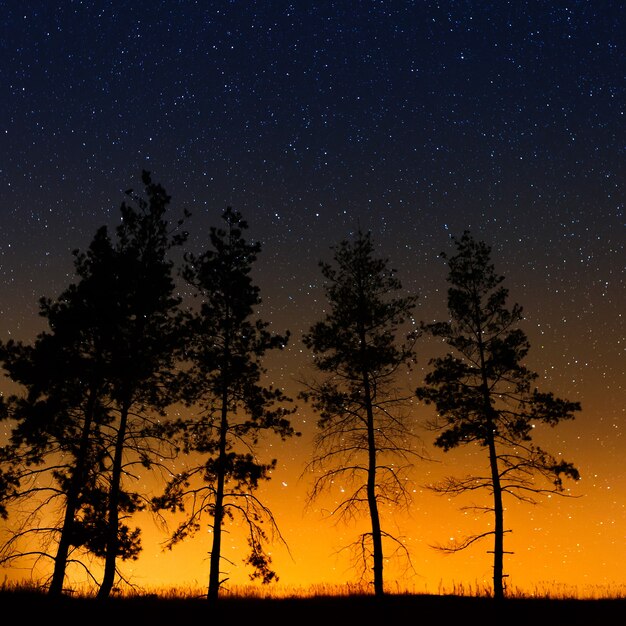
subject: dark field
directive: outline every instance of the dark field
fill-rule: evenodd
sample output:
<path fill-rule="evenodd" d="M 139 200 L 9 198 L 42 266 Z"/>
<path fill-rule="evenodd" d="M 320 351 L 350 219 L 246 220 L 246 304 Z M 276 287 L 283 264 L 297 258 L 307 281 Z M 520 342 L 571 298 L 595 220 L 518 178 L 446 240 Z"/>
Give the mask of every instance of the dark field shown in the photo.
<path fill-rule="evenodd" d="M 38 593 L 6 591 L 0 593 L 0 619 L 2 623 L 52 625 L 73 624 L 142 625 L 223 624 L 271 626 L 318 624 L 322 626 L 341 624 L 352 626 L 410 624 L 421 625 L 434 624 L 443 626 L 454 625 L 481 626 L 523 624 L 530 626 L 569 626 L 576 625 L 599 626 L 626 626 L 626 599 L 596 600 L 509 599 L 499 604 L 488 598 L 416 595 L 391 595 L 379 600 L 370 596 L 329 597 L 278 599 L 223 599 L 212 605 L 201 599 L 162 599 L 154 597 L 114 598 L 104 601 L 82 598 L 62 598 L 54 600 Z"/>

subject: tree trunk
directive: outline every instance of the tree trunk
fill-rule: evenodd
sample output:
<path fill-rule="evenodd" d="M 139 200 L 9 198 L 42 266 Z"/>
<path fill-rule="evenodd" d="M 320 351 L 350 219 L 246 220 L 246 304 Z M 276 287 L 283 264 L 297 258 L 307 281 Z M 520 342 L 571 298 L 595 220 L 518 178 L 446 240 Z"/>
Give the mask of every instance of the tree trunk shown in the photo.
<path fill-rule="evenodd" d="M 123 456 L 130 401 L 125 401 L 122 406 L 120 418 L 120 422 L 114 455 L 114 459 L 109 497 L 106 550 L 105 565 L 103 579 L 97 597 L 101 599 L 108 598 L 113 587 L 116 570 L 116 562 L 118 550 L 119 501 Z"/>
<path fill-rule="evenodd" d="M 228 425 L 227 420 L 227 400 L 225 392 L 222 399 L 222 411 L 220 433 L 220 438 L 217 482 L 215 500 L 213 534 L 213 541 L 210 560 L 210 572 L 207 599 L 213 601 L 217 600 L 219 595 L 220 581 L 221 548 L 222 530 L 222 526 L 224 514 L 224 495 L 225 473 L 226 447 L 226 437 Z"/>
<path fill-rule="evenodd" d="M 368 362 L 366 349 L 367 343 L 366 321 L 367 317 L 367 307 L 365 303 L 366 299 L 362 282 L 365 277 L 365 272 L 360 266 L 357 277 L 359 300 L 358 309 L 359 313 L 358 328 L 358 333 L 360 345 L 360 363 L 362 370 L 362 381 L 367 422 L 368 454 L 367 489 L 367 494 L 371 525 L 373 549 L 373 562 L 374 592 L 376 597 L 382 597 L 384 593 L 383 572 L 384 563 L 382 541 L 382 535 L 376 490 L 377 453 L 374 424 L 373 403 Z"/>
<path fill-rule="evenodd" d="M 502 492 L 494 434 L 494 427 L 493 410 L 486 367 L 485 350 L 479 304 L 476 298 L 475 303 L 475 319 L 477 340 L 479 352 L 482 382 L 482 390 L 487 444 L 488 444 L 491 478 L 493 494 L 493 506 L 494 514 L 493 583 L 494 599 L 504 599 L 503 570 L 503 563 L 504 549 L 503 545 L 504 533 Z"/>
<path fill-rule="evenodd" d="M 374 595 L 381 598 L 384 594 L 383 573 L 384 558 L 383 560 L 382 534 L 376 492 L 376 481 L 377 453 L 375 435 L 373 409 L 370 384 L 368 375 L 364 374 L 363 383 L 367 420 L 368 452 L 367 493 L 371 523 L 373 550 Z"/>
<path fill-rule="evenodd" d="M 491 435 L 489 438 L 489 452 L 492 484 L 493 488 L 494 518 L 495 518 L 494 533 L 494 547 L 493 578 L 494 598 L 499 599 L 504 599 L 503 568 L 504 547 L 503 543 L 504 533 L 502 492 L 495 443 Z"/>
<path fill-rule="evenodd" d="M 367 471 L 367 501 L 369 505 L 370 517 L 372 524 L 372 541 L 374 553 L 374 594 L 379 597 L 385 594 L 383 583 L 383 545 L 382 534 L 380 526 L 380 516 L 378 512 L 378 501 L 376 498 L 376 450 L 374 446 L 374 430 L 372 422 L 368 416 L 369 459 Z M 372 413 L 371 412 L 371 405 L 368 409 L 368 414 Z"/>
<path fill-rule="evenodd" d="M 226 450 L 228 427 L 228 382 L 230 363 L 230 342 L 227 329 L 222 358 L 222 387 L 219 453 L 217 467 L 217 480 L 214 512 L 213 541 L 210 560 L 210 572 L 207 598 L 210 602 L 217 600 L 219 595 L 220 577 L 222 526 L 224 515 L 224 491 L 226 467 Z"/>
<path fill-rule="evenodd" d="M 85 409 L 85 415 L 78 456 L 76 462 L 67 496 L 64 518 L 61 534 L 54 562 L 54 570 L 48 594 L 54 596 L 58 596 L 62 594 L 66 568 L 71 542 L 71 538 L 80 492 L 83 486 L 87 453 L 89 449 L 89 441 L 97 393 L 91 389 Z"/>

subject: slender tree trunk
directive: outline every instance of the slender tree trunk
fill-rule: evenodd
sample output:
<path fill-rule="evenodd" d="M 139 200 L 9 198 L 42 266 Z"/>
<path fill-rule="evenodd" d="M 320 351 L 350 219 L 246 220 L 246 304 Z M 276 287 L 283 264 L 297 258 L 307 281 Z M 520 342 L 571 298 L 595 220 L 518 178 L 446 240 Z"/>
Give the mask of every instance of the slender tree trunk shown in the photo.
<path fill-rule="evenodd" d="M 357 274 L 359 301 L 359 309 L 358 333 L 360 345 L 360 362 L 362 369 L 362 381 L 367 421 L 368 455 L 367 488 L 368 507 L 370 515 L 373 547 L 373 562 L 374 592 L 376 597 L 382 597 L 384 593 L 383 572 L 384 563 L 382 541 L 382 535 L 376 490 L 377 452 L 375 434 L 372 392 L 370 383 L 368 362 L 366 350 L 367 342 L 366 322 L 367 316 L 366 298 L 364 293 L 363 282 L 365 278 L 365 271 L 360 263 Z"/>
<path fill-rule="evenodd" d="M 89 442 L 97 393 L 92 389 L 87 400 L 79 450 L 67 496 L 64 518 L 61 534 L 54 562 L 54 570 L 48 594 L 54 596 L 58 596 L 62 594 L 64 580 L 71 540 L 71 536 L 80 493 L 83 486 L 87 454 L 89 449 Z"/>
<path fill-rule="evenodd" d="M 115 448 L 111 482 L 109 494 L 106 550 L 105 565 L 103 579 L 97 595 L 99 599 L 108 598 L 113 587 L 115 578 L 118 547 L 119 501 L 122 470 L 122 465 L 130 401 L 124 401 L 121 410 L 119 429 Z"/>
<path fill-rule="evenodd" d="M 364 375 L 364 388 L 367 417 L 368 451 L 367 495 L 372 529 L 374 589 L 376 597 L 384 596 L 383 573 L 383 558 L 382 535 L 376 492 L 376 474 L 377 460 L 375 434 L 371 392 L 368 376 Z"/>
<path fill-rule="evenodd" d="M 224 518 L 224 495 L 225 473 L 226 447 L 226 438 L 228 425 L 227 418 L 228 407 L 227 406 L 227 393 L 224 391 L 222 399 L 222 410 L 220 432 L 220 437 L 217 480 L 215 500 L 214 516 L 213 539 L 210 562 L 210 572 L 207 599 L 211 601 L 217 600 L 219 595 L 220 580 L 221 547 L 223 516 Z"/>
<path fill-rule="evenodd" d="M 361 360 L 363 367 L 362 381 L 367 420 L 368 454 L 367 489 L 367 495 L 371 524 L 373 548 L 373 562 L 374 590 L 375 596 L 380 597 L 384 596 L 383 571 L 384 563 L 382 541 L 382 535 L 376 490 L 377 449 L 376 445 L 374 421 L 372 393 L 366 359 L 365 349 L 367 340 L 364 323 L 360 323 L 359 334 L 361 349 Z"/>
<path fill-rule="evenodd" d="M 495 443 L 493 437 L 489 436 L 489 453 L 493 493 L 494 515 L 495 520 L 494 529 L 494 553 L 493 574 L 494 599 L 504 599 L 503 570 L 504 544 L 504 530 L 503 513 L 502 492 Z"/>
<path fill-rule="evenodd" d="M 504 586 L 503 582 L 504 574 L 503 568 L 504 548 L 504 529 L 502 491 L 498 462 L 498 457 L 495 443 L 494 432 L 495 427 L 486 367 L 485 350 L 479 303 L 475 300 L 475 320 L 482 378 L 482 389 L 485 419 L 486 435 L 489 453 L 490 470 L 493 495 L 494 524 L 493 573 L 493 584 L 494 598 L 500 600 L 504 598 Z"/>
<path fill-rule="evenodd" d="M 223 518 L 224 518 L 224 492 L 226 465 L 226 450 L 228 426 L 228 382 L 230 362 L 230 349 L 229 332 L 227 328 L 222 358 L 222 386 L 220 435 L 217 469 L 217 478 L 214 513 L 213 540 L 211 553 L 209 583 L 207 597 L 208 601 L 216 601 L 219 595 L 220 581 L 221 547 Z M 227 318 L 231 308 L 227 307 Z"/>

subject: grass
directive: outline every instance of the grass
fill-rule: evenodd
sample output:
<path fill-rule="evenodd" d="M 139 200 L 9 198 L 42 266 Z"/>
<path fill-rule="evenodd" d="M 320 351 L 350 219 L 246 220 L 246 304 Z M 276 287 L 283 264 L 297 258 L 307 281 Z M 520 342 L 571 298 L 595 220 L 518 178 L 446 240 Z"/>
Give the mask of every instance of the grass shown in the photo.
<path fill-rule="evenodd" d="M 371 595 L 371 588 L 367 583 L 347 583 L 341 585 L 320 583 L 307 586 L 300 586 L 275 584 L 266 586 L 258 585 L 236 585 L 225 587 L 221 592 L 221 599 L 236 600 L 263 600 L 365 597 Z M 552 581 L 536 584 L 531 590 L 514 587 L 507 590 L 507 599 L 525 600 L 626 600 L 626 584 L 590 584 L 582 586 L 565 584 Z M 165 600 L 189 600 L 204 599 L 207 588 L 196 586 L 134 588 L 129 586 L 121 590 L 116 588 L 111 596 L 125 599 L 148 598 L 157 598 Z M 386 588 L 386 593 L 391 596 L 433 596 L 475 598 L 492 598 L 490 586 L 477 582 L 473 584 L 463 583 L 454 583 L 448 589 L 440 582 L 436 593 L 398 586 Z M 32 582 L 8 582 L 6 578 L 0 585 L 0 594 L 45 594 L 45 584 Z M 67 591 L 68 596 L 87 599 L 95 595 L 94 589 L 78 587 Z"/>
<path fill-rule="evenodd" d="M 518 624 L 535 626 L 626 625 L 626 590 L 620 585 L 612 589 L 596 589 L 596 598 L 574 599 L 570 596 L 575 590 L 568 587 L 538 589 L 535 595 L 511 593 L 505 602 L 496 602 L 479 586 L 470 587 L 458 585 L 445 594 L 390 593 L 383 598 L 375 598 L 359 585 L 316 585 L 305 589 L 293 588 L 276 589 L 270 596 L 268 588 L 249 586 L 236 587 L 225 592 L 218 603 L 210 604 L 203 598 L 204 590 L 184 588 L 119 593 L 104 602 L 84 594 L 77 593 L 57 599 L 50 598 L 35 585 L 14 585 L 6 583 L 0 586 L 0 615 L 28 616 L 30 623 L 62 623 L 79 616 L 93 624 L 119 624 L 144 623 L 154 626 L 192 620 L 215 621 L 223 619 L 231 623 L 270 624 L 280 626 L 296 622 L 329 624 L 352 623 L 366 626 L 404 621 L 473 624 L 507 626 Z"/>

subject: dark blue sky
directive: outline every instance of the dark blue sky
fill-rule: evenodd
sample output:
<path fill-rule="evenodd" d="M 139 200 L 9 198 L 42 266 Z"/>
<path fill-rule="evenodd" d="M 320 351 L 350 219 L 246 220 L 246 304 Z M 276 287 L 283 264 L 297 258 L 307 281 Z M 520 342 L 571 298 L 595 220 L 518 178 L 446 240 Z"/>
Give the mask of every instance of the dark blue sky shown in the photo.
<path fill-rule="evenodd" d="M 625 86 L 624 23 L 620 2 L 375 2 L 90 2 L 10 1 L 3 4 L 0 58 L 0 262 L 2 331 L 29 337 L 39 295 L 56 295 L 72 279 L 70 250 L 87 246 L 98 225 L 117 223 L 124 189 L 138 186 L 144 168 L 173 195 L 173 220 L 186 207 L 192 211 L 190 245 L 199 251 L 205 244 L 208 226 L 217 223 L 226 204 L 240 210 L 250 223 L 250 236 L 264 243 L 258 272 L 270 318 L 297 333 L 320 312 L 318 259 L 329 257 L 329 246 L 360 227 L 371 230 L 383 253 L 391 258 L 407 288 L 418 291 L 424 316 L 445 306 L 445 270 L 436 255 L 448 246 L 448 236 L 469 228 L 493 246 L 497 268 L 509 278 L 512 291 L 529 312 L 532 330 L 548 324 L 561 361 L 570 363 L 571 339 L 585 333 L 604 364 L 624 354 L 608 337 L 623 332 Z"/>

